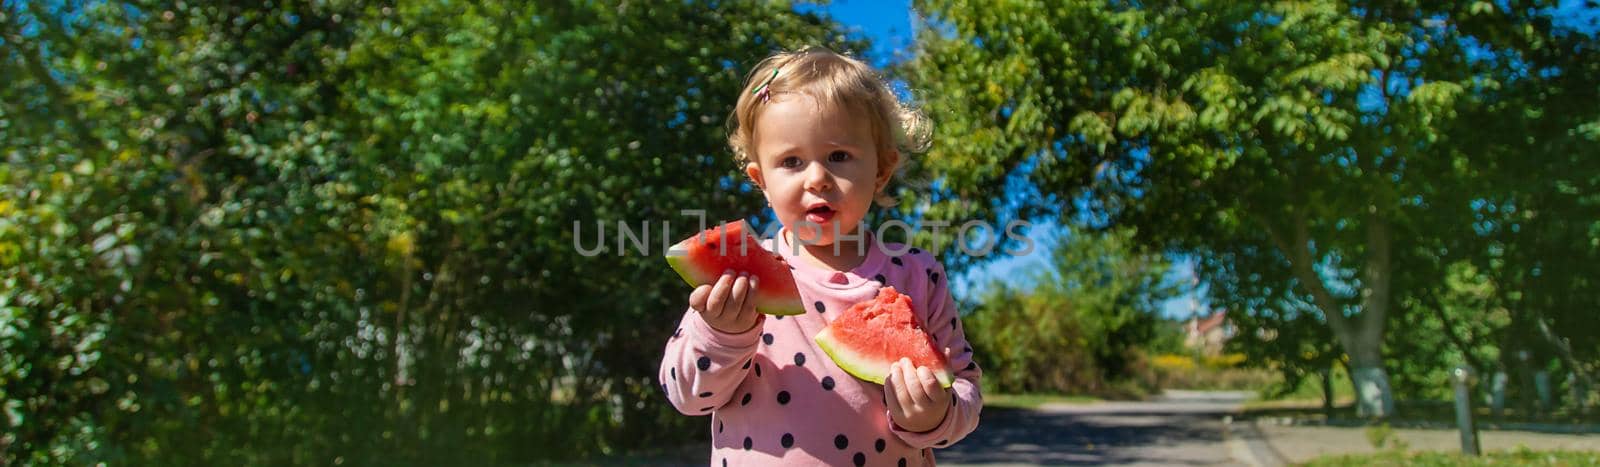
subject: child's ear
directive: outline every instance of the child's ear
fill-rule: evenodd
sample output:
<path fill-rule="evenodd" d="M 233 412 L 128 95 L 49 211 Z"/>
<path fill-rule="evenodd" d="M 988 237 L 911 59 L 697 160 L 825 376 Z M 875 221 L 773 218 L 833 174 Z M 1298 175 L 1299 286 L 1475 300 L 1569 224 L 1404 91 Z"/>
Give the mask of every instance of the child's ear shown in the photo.
<path fill-rule="evenodd" d="M 886 186 L 898 166 L 900 154 L 897 149 L 891 148 L 882 151 L 877 155 L 880 159 L 878 165 L 879 169 L 875 181 L 875 192 L 881 192 Z"/>
<path fill-rule="evenodd" d="M 760 189 L 764 191 L 764 180 L 759 165 L 754 162 L 748 162 L 745 167 L 745 173 L 758 187 Z"/>

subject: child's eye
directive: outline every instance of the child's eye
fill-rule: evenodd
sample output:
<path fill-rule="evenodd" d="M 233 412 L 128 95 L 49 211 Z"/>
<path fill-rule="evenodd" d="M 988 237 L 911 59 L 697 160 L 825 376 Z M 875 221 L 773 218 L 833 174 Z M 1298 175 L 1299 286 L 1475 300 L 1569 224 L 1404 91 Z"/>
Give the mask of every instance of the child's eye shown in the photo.
<path fill-rule="evenodd" d="M 835 151 L 829 154 L 829 160 L 832 162 L 843 162 L 849 160 L 851 156 L 850 154 L 844 151 Z"/>
<path fill-rule="evenodd" d="M 801 161 L 798 157 L 791 156 L 783 158 L 779 162 L 779 166 L 783 168 L 795 168 L 799 166 Z"/>

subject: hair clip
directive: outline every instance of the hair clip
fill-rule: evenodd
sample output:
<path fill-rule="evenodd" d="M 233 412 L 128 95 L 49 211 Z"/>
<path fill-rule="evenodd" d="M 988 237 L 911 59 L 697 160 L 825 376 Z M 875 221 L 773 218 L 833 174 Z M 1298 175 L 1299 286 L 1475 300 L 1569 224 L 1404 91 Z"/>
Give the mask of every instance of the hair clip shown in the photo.
<path fill-rule="evenodd" d="M 752 95 L 757 96 L 764 104 L 770 99 L 770 85 L 774 78 L 775 79 L 779 72 L 779 69 L 775 68 L 770 76 L 760 85 L 756 89 L 752 90 Z"/>

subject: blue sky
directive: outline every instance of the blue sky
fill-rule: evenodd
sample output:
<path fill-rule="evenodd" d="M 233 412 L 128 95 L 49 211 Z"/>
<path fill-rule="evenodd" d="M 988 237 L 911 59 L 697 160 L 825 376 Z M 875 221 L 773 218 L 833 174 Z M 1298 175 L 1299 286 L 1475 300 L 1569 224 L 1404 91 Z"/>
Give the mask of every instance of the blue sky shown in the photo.
<path fill-rule="evenodd" d="M 908 57 L 915 35 L 912 25 L 912 14 L 909 0 L 866 1 L 862 0 L 837 0 L 822 6 L 811 3 L 798 4 L 796 8 L 802 11 L 819 11 L 844 24 L 851 34 L 865 36 L 871 40 L 872 46 L 865 57 L 875 65 L 883 66 Z M 972 287 L 998 280 L 1004 280 L 1014 283 L 1034 269 L 1045 267 L 1049 245 L 1062 233 L 1060 227 L 1054 223 L 1037 225 L 1029 234 L 1035 245 L 1033 253 L 1025 256 L 1001 258 L 975 270 L 953 282 L 956 295 L 965 297 Z M 1204 303 L 1201 292 L 1190 292 L 1181 298 L 1169 301 L 1163 306 L 1163 314 L 1170 317 L 1183 318 L 1190 316 L 1196 303 Z M 1188 284 L 1192 278 L 1192 264 L 1180 258 L 1168 276 L 1169 280 Z"/>
<path fill-rule="evenodd" d="M 909 0 L 886 0 L 880 1 L 852 0 L 836 0 L 824 6 L 808 3 L 799 4 L 796 8 L 801 11 L 821 11 L 848 27 L 851 33 L 863 35 L 872 39 L 872 49 L 866 54 L 873 64 L 880 66 L 893 62 L 897 53 L 908 53 L 914 36 L 911 24 L 912 13 Z"/>

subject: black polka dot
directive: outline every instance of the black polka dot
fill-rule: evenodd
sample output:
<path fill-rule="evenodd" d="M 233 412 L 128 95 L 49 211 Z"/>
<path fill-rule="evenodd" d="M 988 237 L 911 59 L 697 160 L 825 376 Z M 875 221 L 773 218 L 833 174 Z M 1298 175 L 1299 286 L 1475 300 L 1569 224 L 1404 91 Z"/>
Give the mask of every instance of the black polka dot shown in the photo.
<path fill-rule="evenodd" d="M 786 405 L 790 400 L 790 396 L 789 392 L 785 391 L 780 391 L 777 395 L 777 401 L 781 404 Z"/>
<path fill-rule="evenodd" d="M 969 364 L 965 367 L 964 371 L 970 371 L 976 369 L 976 365 L 975 362 L 969 362 Z"/>
<path fill-rule="evenodd" d="M 907 465 L 907 459 L 902 457 L 898 461 L 897 466 L 900 467 L 906 467 Z M 726 467 L 726 464 L 724 464 L 724 467 Z"/>
<path fill-rule="evenodd" d="M 910 248 L 910 253 L 915 254 L 920 254 L 922 250 L 912 247 L 914 248 Z"/>
<path fill-rule="evenodd" d="M 752 394 L 748 393 L 747 393 L 742 397 L 741 401 L 741 405 L 748 405 L 748 404 L 752 399 Z"/>
<path fill-rule="evenodd" d="M 937 284 L 939 280 L 940 276 L 940 274 L 936 272 L 931 274 L 930 279 L 932 283 Z"/>
<path fill-rule="evenodd" d="M 700 408 L 700 412 L 709 412 L 713 410 L 715 408 L 712 406 L 708 406 L 701 409 Z"/>
<path fill-rule="evenodd" d="M 724 422 L 720 420 L 719 419 L 717 427 L 717 431 L 718 433 L 722 433 L 724 429 Z"/>
<path fill-rule="evenodd" d="M 750 450 L 753 446 L 753 441 L 751 437 L 745 437 L 743 441 L 743 446 L 745 450 Z"/>
<path fill-rule="evenodd" d="M 958 319 L 956 318 L 951 318 L 950 323 L 953 328 L 957 327 Z"/>
<path fill-rule="evenodd" d="M 825 390 L 832 391 L 835 386 L 835 380 L 829 376 L 825 376 L 821 381 L 821 387 Z"/>
<path fill-rule="evenodd" d="M 794 361 L 797 366 L 804 366 L 806 359 L 803 353 L 797 352 L 794 357 Z"/>
<path fill-rule="evenodd" d="M 770 345 L 773 343 L 774 337 L 771 333 L 763 333 L 762 339 L 765 344 Z"/>
<path fill-rule="evenodd" d="M 902 260 L 898 257 L 892 257 L 891 260 L 892 263 L 898 266 L 903 266 L 903 264 Z"/>
<path fill-rule="evenodd" d="M 783 315 L 773 315 L 774 319 L 779 320 L 783 320 L 785 316 Z"/>
<path fill-rule="evenodd" d="M 973 349 L 969 346 L 968 346 L 963 349 L 965 353 L 972 353 L 973 351 Z"/>
<path fill-rule="evenodd" d="M 754 368 L 756 376 L 760 377 L 762 373 L 760 363 L 756 363 Z"/>
<path fill-rule="evenodd" d="M 782 447 L 789 448 L 793 446 L 794 440 L 792 434 L 786 433 L 780 439 Z"/>
<path fill-rule="evenodd" d="M 875 445 L 874 445 L 876 452 L 881 453 L 886 449 L 886 440 L 881 438 L 876 440 Z"/>
<path fill-rule="evenodd" d="M 947 440 L 942 440 L 935 444 L 938 446 L 943 446 L 947 445 L 949 441 Z"/>
<path fill-rule="evenodd" d="M 701 356 L 697 361 L 697 367 L 702 371 L 708 371 L 711 361 L 708 357 Z"/>
<path fill-rule="evenodd" d="M 849 442 L 846 436 L 842 434 L 838 434 L 834 439 L 834 443 L 836 447 L 841 450 L 845 449 L 849 446 Z"/>
<path fill-rule="evenodd" d="M 742 366 L 741 369 L 749 369 L 751 364 L 751 360 L 747 360 Z"/>
<path fill-rule="evenodd" d="M 681 337 L 682 331 L 682 327 L 678 328 L 677 329 L 674 334 L 674 338 Z"/>
<path fill-rule="evenodd" d="M 671 367 L 670 369 L 669 367 L 669 373 L 671 377 L 671 379 L 676 380 L 676 376 L 675 367 Z"/>
<path fill-rule="evenodd" d="M 861 467 L 865 465 L 866 459 L 864 453 L 860 452 L 856 452 L 853 457 L 853 462 L 856 467 Z"/>
<path fill-rule="evenodd" d="M 814 307 L 818 313 L 823 313 L 826 311 L 823 301 L 814 301 Z"/>
<path fill-rule="evenodd" d="M 726 458 L 725 457 L 722 461 L 722 467 L 728 467 L 728 463 Z M 903 462 L 901 467 L 904 467 Z"/>
<path fill-rule="evenodd" d="M 703 392 L 699 394 L 699 397 L 703 398 L 707 398 L 712 396 L 713 394 L 712 392 L 706 391 L 708 392 Z"/>
<path fill-rule="evenodd" d="M 665 393 L 669 394 L 668 388 L 667 384 L 663 383 L 661 386 L 662 391 Z"/>
<path fill-rule="evenodd" d="M 882 274 L 878 274 L 874 276 L 874 280 L 880 283 L 881 284 L 886 284 L 886 280 L 884 276 Z"/>

